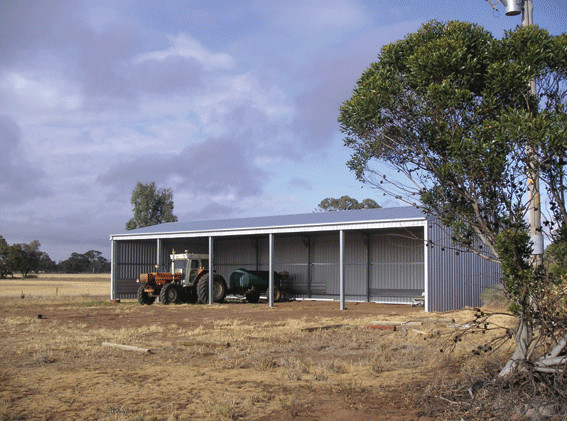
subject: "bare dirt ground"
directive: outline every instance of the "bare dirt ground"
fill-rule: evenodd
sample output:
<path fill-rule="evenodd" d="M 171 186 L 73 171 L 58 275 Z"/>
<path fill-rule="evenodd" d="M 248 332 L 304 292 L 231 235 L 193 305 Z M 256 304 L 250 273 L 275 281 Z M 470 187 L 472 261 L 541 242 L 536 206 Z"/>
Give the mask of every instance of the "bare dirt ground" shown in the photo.
<path fill-rule="evenodd" d="M 341 312 L 337 302 L 281 302 L 271 309 L 266 304 L 230 303 L 210 306 L 197 304 L 142 306 L 132 301 L 110 304 L 107 297 L 82 297 L 48 298 L 5 298 L 0 307 L 0 331 L 3 357 L 0 363 L 0 420 L 18 419 L 191 420 L 195 419 L 234 420 L 428 420 L 428 409 L 423 406 L 423 396 L 431 385 L 463 379 L 482 369 L 483 361 L 470 359 L 471 344 L 462 344 L 462 351 L 440 353 L 446 332 L 472 318 L 472 310 L 441 314 L 424 312 L 422 308 L 364 303 L 347 303 L 347 310 Z M 104 342 L 145 348 L 151 351 L 144 353 L 103 346 Z M 377 322 L 417 322 L 392 330 Z M 441 396 L 434 396 L 431 405 L 449 405 Z"/>

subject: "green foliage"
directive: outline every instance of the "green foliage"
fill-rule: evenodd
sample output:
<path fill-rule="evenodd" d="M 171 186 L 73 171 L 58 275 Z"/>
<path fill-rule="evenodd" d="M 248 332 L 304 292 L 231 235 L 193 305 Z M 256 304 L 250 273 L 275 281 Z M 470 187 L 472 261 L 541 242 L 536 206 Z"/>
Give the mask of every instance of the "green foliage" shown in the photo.
<path fill-rule="evenodd" d="M 126 229 L 130 230 L 138 228 L 160 224 L 166 222 L 177 222 L 177 217 L 172 213 L 174 208 L 173 197 L 173 191 L 169 188 L 157 188 L 154 182 L 146 184 L 138 182 L 131 195 L 131 203 L 133 207 L 134 216 L 126 223 Z"/>
<path fill-rule="evenodd" d="M 535 170 L 540 170 L 552 216 L 544 222 L 555 236 L 567 225 L 567 212 L 565 204 L 567 151 L 567 35 L 555 37 L 537 26 L 519 27 L 499 40 L 478 25 L 454 21 L 445 23 L 431 21 L 402 40 L 383 47 L 376 62 L 371 64 L 358 81 L 351 98 L 342 105 L 339 120 L 346 144 L 353 152 L 348 165 L 358 178 L 399 199 L 422 207 L 451 229 L 454 241 L 484 257 L 502 263 L 507 293 L 521 314 L 526 315 L 532 310 L 529 297 L 537 296 L 545 277 L 540 269 L 534 270 L 529 263 L 532 246 L 525 225 L 528 210 L 527 191 Z M 535 95 L 530 92 L 530 80 L 535 80 L 537 91 Z M 562 244 L 553 249 L 563 258 Z M 473 238 L 480 238 L 483 247 L 476 247 Z M 533 157 L 536 153 L 539 159 L 535 166 Z"/>
<path fill-rule="evenodd" d="M 0 279 L 4 278 L 15 273 L 21 273 L 24 278 L 31 277 L 32 272 L 43 272 L 50 273 L 54 272 L 81 273 L 89 272 L 94 273 L 105 273 L 110 272 L 110 263 L 107 259 L 103 257 L 101 251 L 90 250 L 83 254 L 74 252 L 68 259 L 57 263 L 51 259 L 47 253 L 40 250 L 40 245 L 39 241 L 35 240 L 27 244 L 21 243 L 9 245 L 4 238 L 0 235 Z"/>
<path fill-rule="evenodd" d="M 345 195 L 338 199 L 334 198 L 326 198 L 321 201 L 318 205 L 317 211 L 322 211 L 326 212 L 330 211 L 349 210 L 369 209 L 380 208 L 381 206 L 373 200 L 369 198 L 364 199 L 362 202 L 358 202 L 358 200 Z"/>
<path fill-rule="evenodd" d="M 7 264 L 12 273 L 17 272 L 21 273 L 24 278 L 28 276 L 31 272 L 36 272 L 39 270 L 42 253 L 39 249 L 40 245 L 39 241 L 35 240 L 27 244 L 25 243 L 14 244 L 8 247 L 7 258 Z"/>
<path fill-rule="evenodd" d="M 563 226 L 562 229 L 558 230 L 552 244 L 547 247 L 545 252 L 546 256 L 546 262 L 548 266 L 548 273 L 552 282 L 556 284 L 567 282 L 567 227 Z"/>
<path fill-rule="evenodd" d="M 7 276 L 12 274 L 12 271 L 9 265 L 8 260 L 8 256 L 9 246 L 5 239 L 0 235 L 0 279 L 4 278 Z"/>
<path fill-rule="evenodd" d="M 530 309 L 531 300 L 542 286 L 544 279 L 543 272 L 532 265 L 530 259 L 532 250 L 530 244 L 530 239 L 526 226 L 521 226 L 514 229 L 501 230 L 497 236 L 496 247 L 504 277 L 504 286 L 508 297 L 511 301 L 510 310 L 514 313 L 520 315 L 527 316 L 526 312 Z"/>
<path fill-rule="evenodd" d="M 48 273 L 56 272 L 57 270 L 57 263 L 50 258 L 48 254 L 44 252 L 40 252 L 39 271 L 45 272 Z"/>
<path fill-rule="evenodd" d="M 72 253 L 69 258 L 61 262 L 57 265 L 57 269 L 59 272 L 70 273 L 105 273 L 110 271 L 110 263 L 107 259 L 103 257 L 101 251 L 90 250 L 83 254 L 75 252 Z"/>

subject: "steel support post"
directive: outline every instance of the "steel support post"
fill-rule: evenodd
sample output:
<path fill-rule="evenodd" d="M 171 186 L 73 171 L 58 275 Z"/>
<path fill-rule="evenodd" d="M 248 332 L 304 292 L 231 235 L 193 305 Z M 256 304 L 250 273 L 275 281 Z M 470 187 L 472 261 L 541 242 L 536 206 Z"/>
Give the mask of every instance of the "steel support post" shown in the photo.
<path fill-rule="evenodd" d="M 113 300 L 117 299 L 117 278 L 118 274 L 117 255 L 117 248 L 116 241 L 112 239 L 111 244 L 111 276 L 110 295 L 110 299 Z"/>
<path fill-rule="evenodd" d="M 340 310 L 345 310 L 345 287 L 344 282 L 345 284 L 344 269 L 344 249 L 345 237 L 344 230 L 340 230 L 339 237 L 339 244 L 340 242 L 339 249 L 339 277 L 340 299 Z"/>
<path fill-rule="evenodd" d="M 208 291 L 209 289 L 208 296 L 208 304 L 213 304 L 213 285 L 214 281 L 213 262 L 214 257 L 213 250 L 214 252 L 213 245 L 213 237 L 209 235 L 209 253 L 208 251 L 209 257 L 209 278 Z"/>
<path fill-rule="evenodd" d="M 269 282 L 268 295 L 269 307 L 272 308 L 274 307 L 274 274 L 273 263 L 274 241 L 274 236 L 271 232 L 269 235 L 269 274 Z"/>
<path fill-rule="evenodd" d="M 429 253 L 430 255 L 429 246 L 429 224 L 426 222 L 424 225 L 424 234 L 423 232 L 424 238 L 424 294 L 425 292 L 424 301 L 424 308 L 425 312 L 429 312 Z"/>
<path fill-rule="evenodd" d="M 158 268 L 162 268 L 163 263 L 162 256 L 163 245 L 162 244 L 162 240 L 158 238 L 156 241 L 157 241 L 157 245 L 156 264 L 160 267 Z"/>

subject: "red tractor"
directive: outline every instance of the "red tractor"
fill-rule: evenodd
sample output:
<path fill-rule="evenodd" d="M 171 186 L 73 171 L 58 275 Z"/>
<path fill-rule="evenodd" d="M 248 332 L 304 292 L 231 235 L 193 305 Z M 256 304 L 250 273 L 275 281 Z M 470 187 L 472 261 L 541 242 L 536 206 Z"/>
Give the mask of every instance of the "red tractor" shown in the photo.
<path fill-rule="evenodd" d="M 191 253 L 176 254 L 173 252 L 170 257 L 172 263 L 171 272 L 157 272 L 140 274 L 138 281 L 137 299 L 140 304 L 152 304 L 158 296 L 161 304 L 180 303 L 194 303 L 198 300 L 204 303 L 208 303 L 209 287 L 208 255 Z M 219 274 L 213 274 L 213 302 L 223 302 L 228 289 L 225 281 Z"/>

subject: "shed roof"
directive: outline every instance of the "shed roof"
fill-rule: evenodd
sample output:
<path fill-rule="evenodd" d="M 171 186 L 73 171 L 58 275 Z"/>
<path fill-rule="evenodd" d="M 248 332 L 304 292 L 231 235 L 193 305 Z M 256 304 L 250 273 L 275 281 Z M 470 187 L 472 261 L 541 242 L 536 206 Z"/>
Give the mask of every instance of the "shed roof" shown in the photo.
<path fill-rule="evenodd" d="M 146 227 L 111 235 L 112 240 L 170 237 L 223 234 L 233 233 L 232 235 L 241 233 L 256 234 L 275 231 L 282 232 L 313 231 L 325 227 L 329 228 L 334 227 L 338 228 L 353 225 L 398 223 L 413 221 L 427 221 L 427 216 L 420 210 L 411 206 L 405 207 L 385 208 L 328 212 L 317 212 L 302 214 L 226 219 L 188 221 L 167 223 Z"/>

